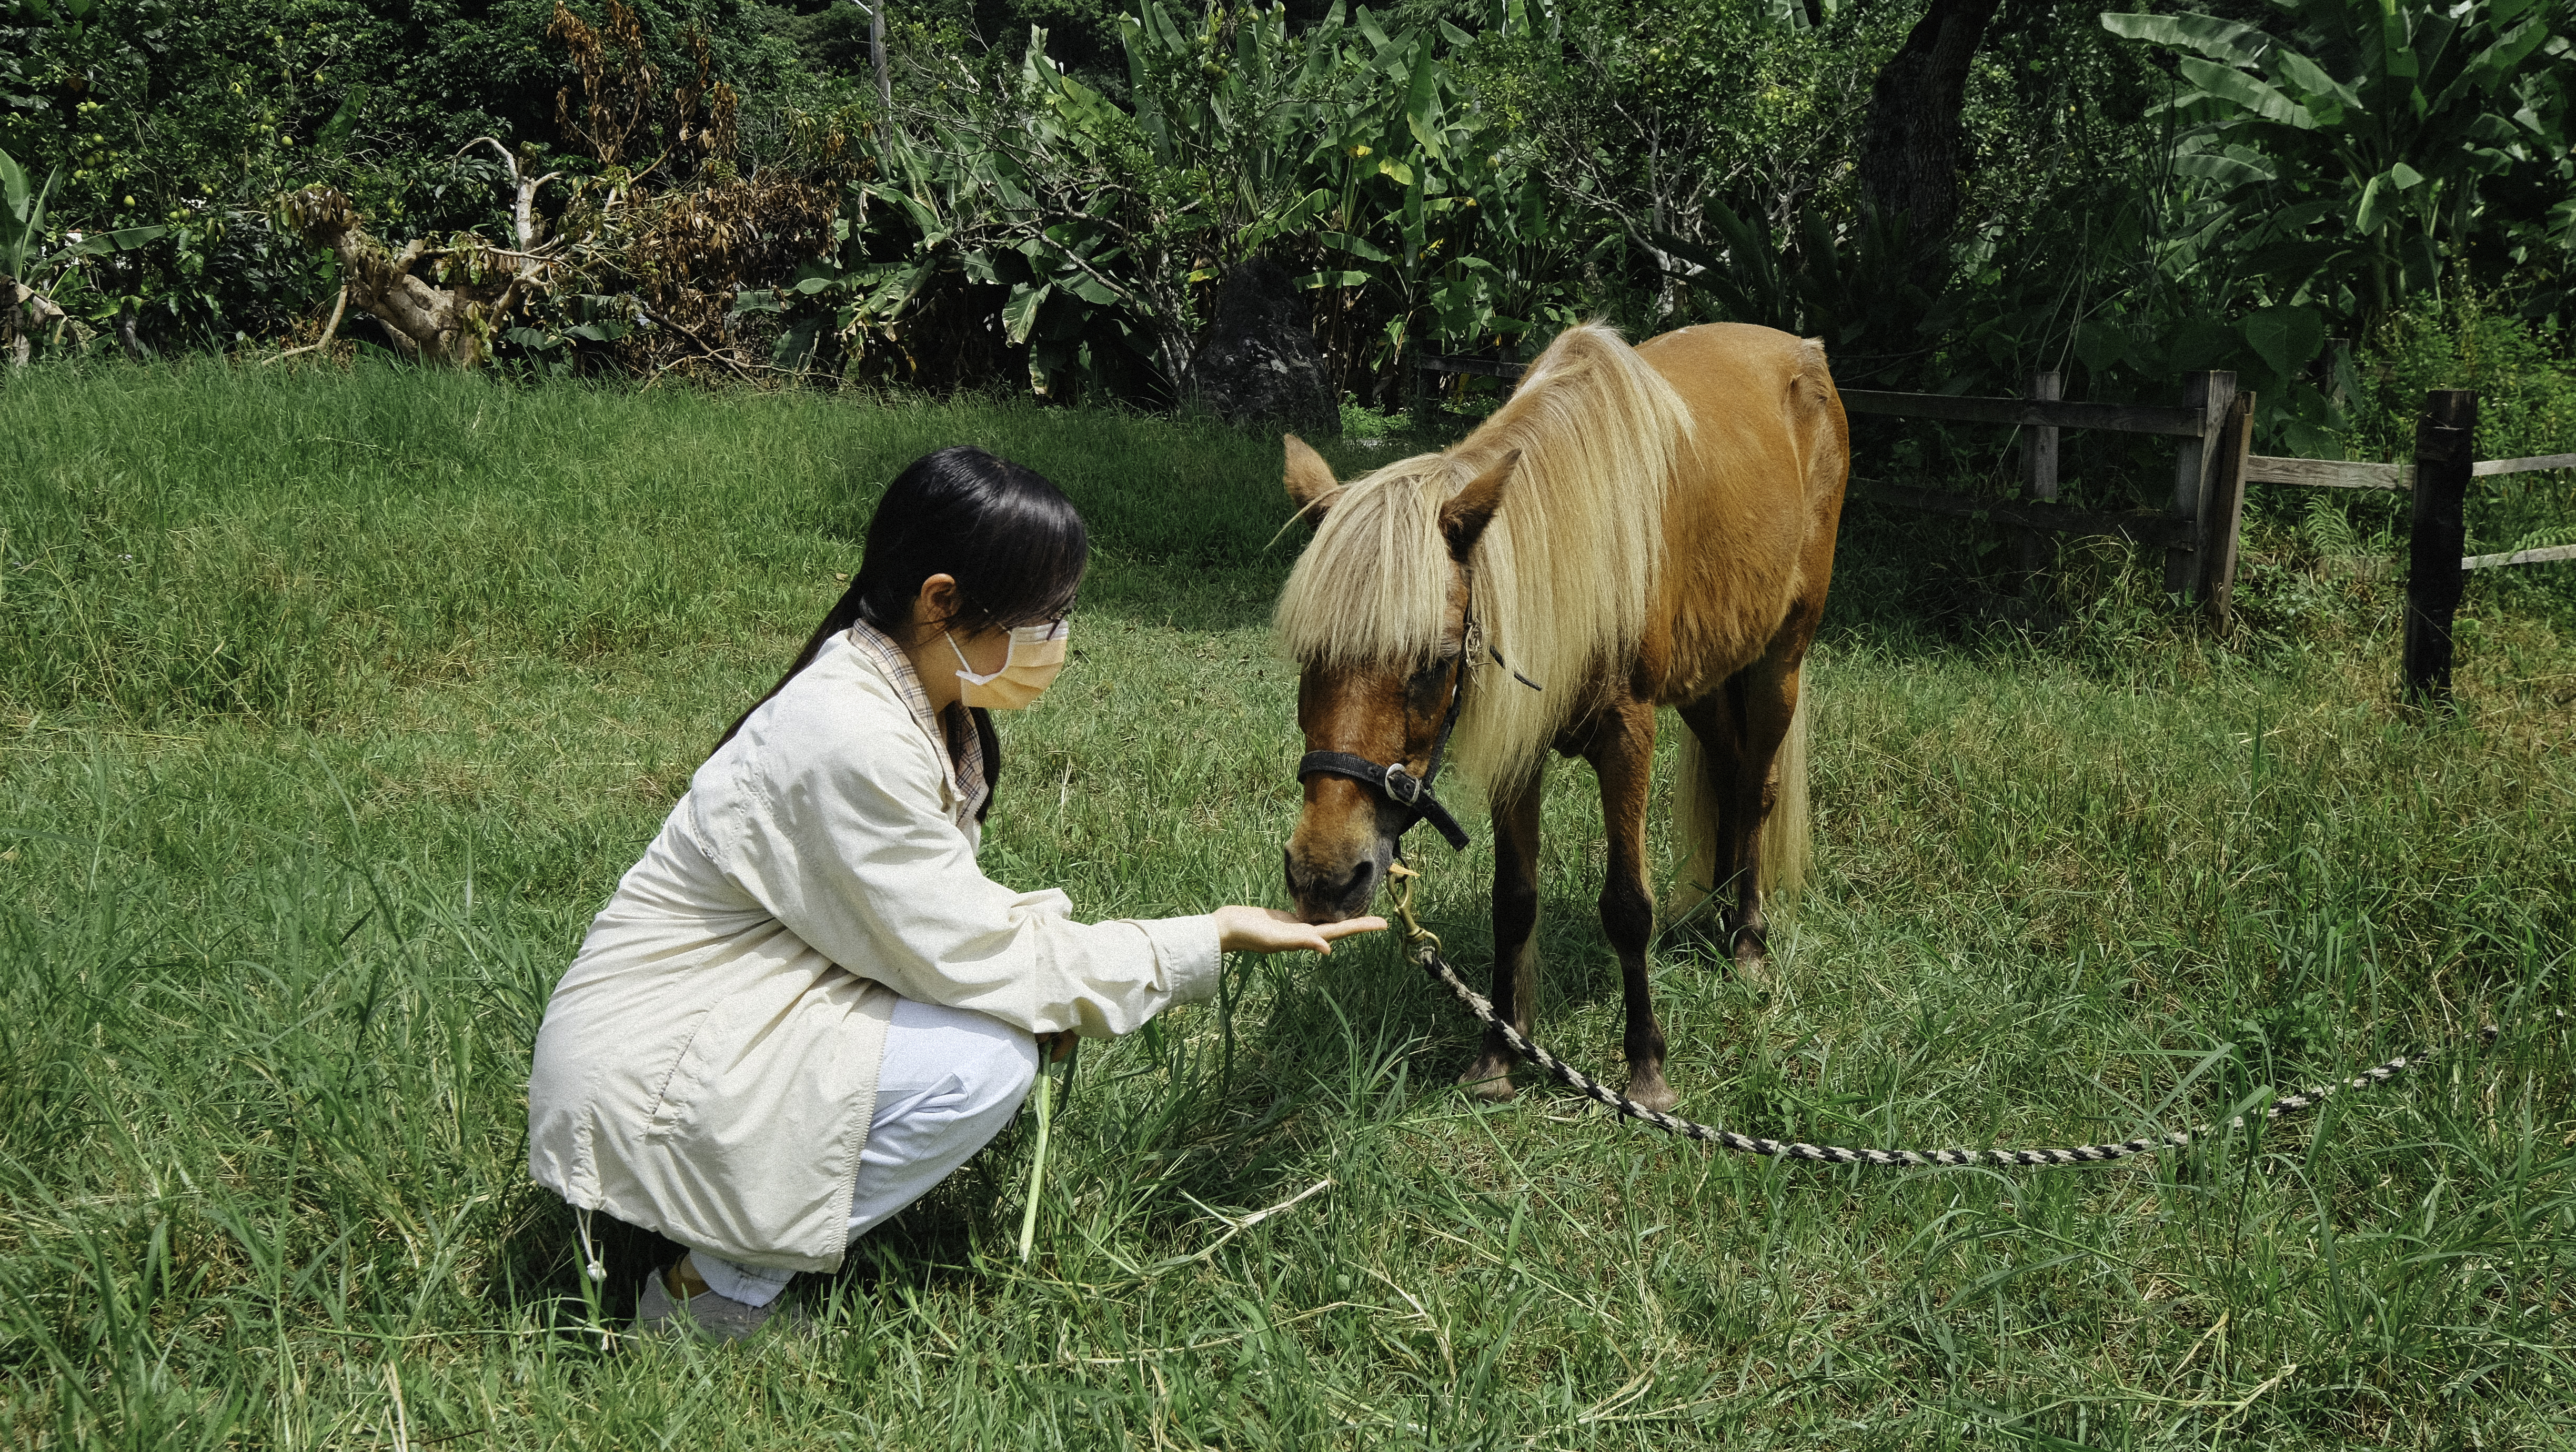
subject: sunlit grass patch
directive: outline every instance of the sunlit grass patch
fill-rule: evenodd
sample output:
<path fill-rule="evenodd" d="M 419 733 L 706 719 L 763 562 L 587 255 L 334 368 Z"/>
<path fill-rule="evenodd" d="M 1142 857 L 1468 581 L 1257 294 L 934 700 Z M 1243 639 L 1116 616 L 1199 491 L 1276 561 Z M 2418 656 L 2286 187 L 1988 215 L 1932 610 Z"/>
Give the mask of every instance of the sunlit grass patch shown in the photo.
<path fill-rule="evenodd" d="M 2254 1096 L 2502 1023 L 2502 1038 L 2302 1123 L 2112 1170 L 1897 1175 L 1724 1160 L 1594 1116 L 1540 1085 L 1500 1111 L 1449 1094 L 1471 1027 L 1383 942 L 1321 962 L 1235 962 L 1226 999 L 1083 1053 L 1027 1269 L 1012 1256 L 1028 1147 L 1017 1133 L 805 1291 L 821 1335 L 736 1351 L 600 1342 L 581 1293 L 572 1219 L 522 1165 L 528 1047 L 552 980 L 719 730 L 774 674 L 839 587 L 878 480 L 939 443 L 982 442 L 1064 481 L 1094 522 L 1100 553 L 1061 685 L 1007 730 L 989 868 L 1105 918 L 1272 899 L 1295 804 L 1294 676 L 1264 626 L 1287 557 L 1275 440 L 1131 416 L 897 399 L 538 389 L 391 370 L 270 376 L 203 366 L 14 381 L 0 395 L 0 524 L 13 562 L 0 609 L 0 1439 L 13 1446 L 1532 1445 L 2561 1445 L 2576 1386 L 2576 1041 L 2559 1025 L 2576 937 L 2576 764 L 2564 748 L 2576 655 L 2546 619 L 2481 605 L 2456 719 L 2422 720 L 2393 705 L 2394 616 L 2363 602 L 2325 628 L 2219 644 L 2160 616 L 2108 556 L 2112 606 L 2043 635 L 1921 623 L 1906 595 L 1910 541 L 1858 520 L 1814 671 L 1819 872 L 1765 990 L 1685 952 L 1657 964 L 1684 1112 L 1754 1132 L 1870 1145 L 2080 1143 L 2224 1116 Z M 1540 1027 L 1549 1046 L 1595 1069 L 1617 1058 L 1617 964 L 1596 926 L 1599 812 L 1586 771 L 1557 765 L 1546 805 Z M 1428 916 L 1472 974 L 1482 965 L 1490 852 L 1420 841 Z M 609 1228 L 609 1313 L 667 1248 Z"/>

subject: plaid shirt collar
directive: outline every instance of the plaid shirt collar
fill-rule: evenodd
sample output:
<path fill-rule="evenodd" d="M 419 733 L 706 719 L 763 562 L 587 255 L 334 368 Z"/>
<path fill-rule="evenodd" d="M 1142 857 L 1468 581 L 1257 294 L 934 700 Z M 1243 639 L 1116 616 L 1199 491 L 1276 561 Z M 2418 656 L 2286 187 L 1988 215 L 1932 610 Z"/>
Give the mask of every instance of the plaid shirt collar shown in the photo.
<path fill-rule="evenodd" d="M 945 749 L 951 761 L 959 804 L 955 818 L 961 829 L 973 823 L 989 791 L 981 740 L 964 706 L 951 707 L 944 722 L 935 716 L 920 678 L 905 652 L 888 636 L 862 621 L 851 626 L 846 638 L 879 666 L 922 730 Z"/>

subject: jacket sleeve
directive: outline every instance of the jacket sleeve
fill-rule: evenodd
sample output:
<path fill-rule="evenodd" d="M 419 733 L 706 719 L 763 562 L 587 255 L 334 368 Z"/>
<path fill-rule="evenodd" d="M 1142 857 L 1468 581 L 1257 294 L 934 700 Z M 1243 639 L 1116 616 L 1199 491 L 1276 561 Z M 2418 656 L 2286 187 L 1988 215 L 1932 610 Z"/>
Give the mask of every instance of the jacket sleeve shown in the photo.
<path fill-rule="evenodd" d="M 1213 997 L 1221 963 L 1214 920 L 1207 916 L 1085 924 L 1072 920 L 1070 900 L 1059 890 L 1017 894 L 983 875 L 969 837 L 954 824 L 941 793 L 942 767 L 931 744 L 899 706 L 865 691 L 800 677 L 759 712 L 693 783 L 697 834 L 715 865 L 803 941 L 854 974 L 882 983 L 906 998 L 977 1011 L 1036 1034 L 1069 1029 L 1093 1038 L 1131 1032 L 1170 1004 Z"/>

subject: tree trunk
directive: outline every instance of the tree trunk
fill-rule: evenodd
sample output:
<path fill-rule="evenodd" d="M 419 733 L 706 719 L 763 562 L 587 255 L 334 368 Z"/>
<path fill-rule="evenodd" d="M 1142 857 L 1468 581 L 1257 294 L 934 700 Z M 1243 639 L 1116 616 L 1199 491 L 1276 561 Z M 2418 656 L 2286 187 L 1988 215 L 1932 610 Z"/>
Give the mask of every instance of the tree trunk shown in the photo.
<path fill-rule="evenodd" d="M 537 196 L 542 187 L 561 178 L 563 172 L 555 171 L 531 177 L 521 166 L 518 156 L 491 136 L 476 137 L 457 153 L 459 157 L 476 145 L 487 146 L 500 156 L 509 173 L 514 194 L 513 213 L 514 246 L 521 255 L 517 269 L 523 277 L 533 275 L 543 260 L 533 256 L 539 244 L 539 224 L 534 212 Z"/>
<path fill-rule="evenodd" d="M 862 0 L 853 0 L 853 4 L 859 4 L 869 18 L 869 53 L 878 88 L 880 107 L 879 133 L 881 143 L 891 144 L 893 124 L 893 107 L 886 35 L 885 5 L 891 0 L 876 0 L 872 6 Z"/>
<path fill-rule="evenodd" d="M 31 361 L 35 336 L 49 322 L 59 324 L 65 315 L 51 300 L 8 274 L 0 272 L 0 340 L 7 343 L 11 364 L 23 367 Z"/>
<path fill-rule="evenodd" d="M 1935 292 L 1946 279 L 1949 234 L 1959 212 L 1959 155 L 1965 82 L 1975 53 L 1999 0 L 1933 0 L 1925 14 L 1875 79 L 1859 166 L 1864 199 L 1878 218 L 1906 217 L 1906 241 L 1917 262 L 1915 282 Z"/>
<path fill-rule="evenodd" d="M 478 280 L 473 258 L 458 249 L 433 249 L 417 238 L 396 255 L 370 236 L 344 194 L 318 185 L 290 196 L 285 207 L 289 228 L 308 244 L 337 254 L 349 305 L 376 318 L 404 354 L 423 361 L 471 367 L 488 355 L 490 339 L 537 280 L 535 273 L 498 269 Z M 426 279 L 461 261 L 464 278 L 442 285 Z"/>
<path fill-rule="evenodd" d="M 892 102 L 889 65 L 886 42 L 886 27 L 882 2 L 871 14 L 870 41 L 870 54 L 878 85 L 881 108 L 891 123 Z"/>

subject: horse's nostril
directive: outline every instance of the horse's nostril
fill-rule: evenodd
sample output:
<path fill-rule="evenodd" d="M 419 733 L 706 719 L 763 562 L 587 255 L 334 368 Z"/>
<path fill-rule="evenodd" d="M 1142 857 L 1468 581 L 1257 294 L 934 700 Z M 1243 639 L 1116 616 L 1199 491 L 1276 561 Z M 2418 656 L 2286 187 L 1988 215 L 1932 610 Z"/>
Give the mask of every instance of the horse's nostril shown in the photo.
<path fill-rule="evenodd" d="M 1348 905 L 1355 900 L 1364 902 L 1373 890 L 1376 863 L 1363 857 L 1347 876 L 1337 881 L 1326 877 L 1310 864 L 1302 864 L 1292 851 L 1283 852 L 1283 874 L 1290 897 L 1302 905 L 1312 903 L 1328 910 L 1332 904 Z"/>
<path fill-rule="evenodd" d="M 1342 890 L 1342 895 L 1346 900 L 1364 895 L 1370 888 L 1372 877 L 1375 871 L 1374 862 L 1364 858 L 1356 867 Z"/>

